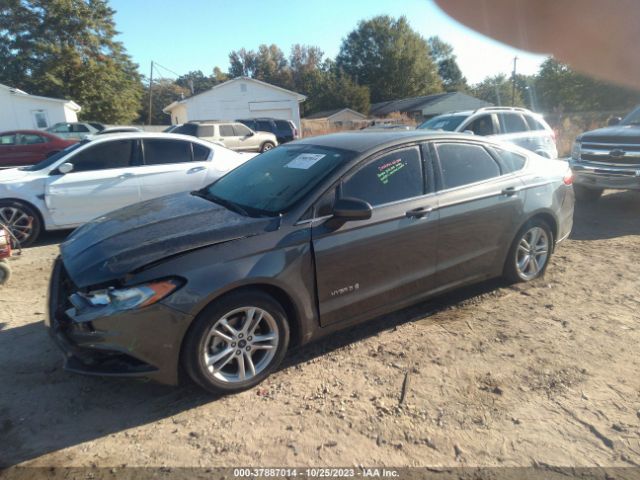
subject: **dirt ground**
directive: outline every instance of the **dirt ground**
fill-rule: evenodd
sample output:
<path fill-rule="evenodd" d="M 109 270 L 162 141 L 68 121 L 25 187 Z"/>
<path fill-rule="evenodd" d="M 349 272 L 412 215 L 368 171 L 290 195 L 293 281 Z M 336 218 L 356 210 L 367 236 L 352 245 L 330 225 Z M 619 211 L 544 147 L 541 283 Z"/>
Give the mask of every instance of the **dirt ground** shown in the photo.
<path fill-rule="evenodd" d="M 15 276 L 0 292 L 0 465 L 83 466 L 374 466 L 640 466 L 640 193 L 609 193 L 593 207 L 578 206 L 573 235 L 557 251 L 545 277 L 531 284 L 511 286 L 496 280 L 418 305 L 291 353 L 282 369 L 257 388 L 235 396 L 213 399 L 192 386 L 172 388 L 140 381 L 83 377 L 62 371 L 60 354 L 43 328 L 47 279 L 62 234 L 53 235 L 12 262 Z"/>

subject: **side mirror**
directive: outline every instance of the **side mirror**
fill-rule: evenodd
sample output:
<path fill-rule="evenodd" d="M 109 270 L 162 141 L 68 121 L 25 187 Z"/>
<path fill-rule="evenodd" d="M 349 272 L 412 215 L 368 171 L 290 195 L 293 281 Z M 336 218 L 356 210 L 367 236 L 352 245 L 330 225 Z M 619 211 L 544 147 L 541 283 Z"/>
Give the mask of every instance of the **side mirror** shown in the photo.
<path fill-rule="evenodd" d="M 621 121 L 622 120 L 621 117 L 618 117 L 614 116 L 609 119 L 607 123 L 609 127 L 610 126 L 613 126 L 618 125 Z"/>
<path fill-rule="evenodd" d="M 368 202 L 355 198 L 346 197 L 336 200 L 333 210 L 333 219 L 342 221 L 365 220 L 371 218 L 372 214 L 372 207 Z"/>
<path fill-rule="evenodd" d="M 247 137 L 250 137 L 255 135 L 256 134 L 252 131 L 250 131 L 247 135 Z"/>
<path fill-rule="evenodd" d="M 73 163 L 65 162 L 58 167 L 58 171 L 62 174 L 67 174 L 73 171 L 74 167 Z"/>

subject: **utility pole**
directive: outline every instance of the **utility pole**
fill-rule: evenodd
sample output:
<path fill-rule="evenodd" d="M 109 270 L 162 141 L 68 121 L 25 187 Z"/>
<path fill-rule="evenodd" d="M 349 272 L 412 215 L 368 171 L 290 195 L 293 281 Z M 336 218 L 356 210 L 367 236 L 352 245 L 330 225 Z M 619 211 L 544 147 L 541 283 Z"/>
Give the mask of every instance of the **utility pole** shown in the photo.
<path fill-rule="evenodd" d="M 512 91 L 511 106 L 513 106 L 515 102 L 516 82 L 516 66 L 518 58 L 516 55 L 513 60 L 512 84 Z"/>
<path fill-rule="evenodd" d="M 151 65 L 149 83 L 149 102 L 148 121 L 148 125 L 151 125 L 152 113 L 152 94 L 153 72 L 153 67 L 154 63 L 155 62 L 151 61 Z"/>

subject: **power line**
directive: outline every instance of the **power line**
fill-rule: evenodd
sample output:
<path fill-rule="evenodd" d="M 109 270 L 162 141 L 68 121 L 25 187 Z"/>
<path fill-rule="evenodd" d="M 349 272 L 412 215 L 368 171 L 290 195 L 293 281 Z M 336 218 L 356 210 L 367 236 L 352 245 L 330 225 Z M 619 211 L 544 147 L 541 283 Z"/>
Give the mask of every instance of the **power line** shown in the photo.
<path fill-rule="evenodd" d="M 154 66 L 157 67 L 159 67 L 169 72 L 177 77 L 180 77 L 181 75 L 162 65 L 156 62 L 154 62 Z"/>

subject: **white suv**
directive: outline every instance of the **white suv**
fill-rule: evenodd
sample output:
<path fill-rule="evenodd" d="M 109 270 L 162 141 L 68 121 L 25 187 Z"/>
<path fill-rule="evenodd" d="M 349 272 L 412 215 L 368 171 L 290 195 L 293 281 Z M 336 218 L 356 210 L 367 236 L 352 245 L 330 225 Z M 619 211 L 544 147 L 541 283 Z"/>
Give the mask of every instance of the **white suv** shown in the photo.
<path fill-rule="evenodd" d="M 489 136 L 504 141 L 509 142 L 548 158 L 556 159 L 558 155 L 554 132 L 541 115 L 523 108 L 511 107 L 486 107 L 471 111 L 464 111 L 448 113 L 436 116 L 421 124 L 416 128 L 460 132 L 465 132 L 482 136 Z"/>
<path fill-rule="evenodd" d="M 209 121 L 202 121 L 175 125 L 166 129 L 165 132 L 175 133 L 194 136 L 214 143 L 222 145 L 234 151 L 249 152 L 264 152 L 276 147 L 278 143 L 276 136 L 272 133 L 260 131 L 256 132 L 239 122 Z"/>

